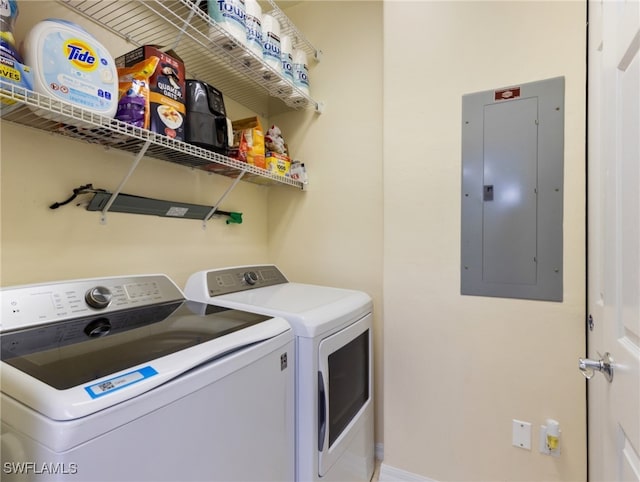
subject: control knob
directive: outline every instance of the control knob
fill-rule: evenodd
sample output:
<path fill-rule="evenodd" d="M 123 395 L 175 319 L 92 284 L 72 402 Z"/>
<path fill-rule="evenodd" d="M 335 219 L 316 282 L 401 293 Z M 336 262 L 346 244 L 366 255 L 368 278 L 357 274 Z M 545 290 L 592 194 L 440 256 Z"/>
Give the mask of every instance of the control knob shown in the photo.
<path fill-rule="evenodd" d="M 112 295 L 111 291 L 107 288 L 103 286 L 96 286 L 88 291 L 85 295 L 85 300 L 89 306 L 98 309 L 102 309 L 107 307 L 110 303 L 112 299 Z"/>
<path fill-rule="evenodd" d="M 254 285 L 257 283 L 258 279 L 257 273 L 253 271 L 249 271 L 244 273 L 243 278 L 245 282 L 249 285 Z"/>

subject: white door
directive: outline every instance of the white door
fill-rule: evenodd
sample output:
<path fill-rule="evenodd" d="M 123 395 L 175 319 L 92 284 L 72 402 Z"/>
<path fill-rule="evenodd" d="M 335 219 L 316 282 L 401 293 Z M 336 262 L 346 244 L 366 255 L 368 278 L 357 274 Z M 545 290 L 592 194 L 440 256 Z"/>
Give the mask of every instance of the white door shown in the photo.
<path fill-rule="evenodd" d="M 318 384 L 319 390 L 318 405 L 318 445 L 319 455 L 318 470 L 321 477 L 326 476 L 330 469 L 337 473 L 349 474 L 342 468 L 335 469 L 336 464 L 352 466 L 352 476 L 338 478 L 334 473 L 329 480 L 368 480 L 373 472 L 374 457 L 373 450 L 373 440 L 364 439 L 364 444 L 357 439 L 370 436 L 372 429 L 363 426 L 371 423 L 371 414 L 373 409 L 372 365 L 372 315 L 369 313 L 358 321 L 319 342 L 318 355 Z M 361 453 L 362 445 L 366 446 L 366 453 Z"/>
<path fill-rule="evenodd" d="M 588 383 L 589 417 L 589 480 L 594 481 L 640 481 L 640 193 L 640 0 L 589 0 L 589 112 L 588 147 L 589 157 L 588 216 L 589 220 L 588 281 L 589 313 L 593 322 L 588 331 L 588 358 L 599 362 L 608 351 L 612 358 L 612 381 L 597 371 Z"/>

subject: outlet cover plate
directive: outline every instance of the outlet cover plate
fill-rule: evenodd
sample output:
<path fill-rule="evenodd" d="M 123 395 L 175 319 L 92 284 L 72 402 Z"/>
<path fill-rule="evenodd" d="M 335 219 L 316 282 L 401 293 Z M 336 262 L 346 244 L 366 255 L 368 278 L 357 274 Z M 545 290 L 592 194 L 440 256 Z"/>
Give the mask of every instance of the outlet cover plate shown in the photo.
<path fill-rule="evenodd" d="M 514 419 L 513 418 L 512 425 L 512 445 L 516 447 L 524 449 L 531 450 L 531 423 Z"/>

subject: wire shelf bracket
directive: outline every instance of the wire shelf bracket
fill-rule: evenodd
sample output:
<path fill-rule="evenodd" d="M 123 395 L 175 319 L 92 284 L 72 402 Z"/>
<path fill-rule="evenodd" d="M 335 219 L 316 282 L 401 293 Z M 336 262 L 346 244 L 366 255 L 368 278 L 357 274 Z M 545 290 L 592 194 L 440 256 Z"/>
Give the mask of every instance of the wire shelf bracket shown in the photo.
<path fill-rule="evenodd" d="M 124 186 L 138 166 L 141 160 L 144 156 L 150 145 L 150 141 L 147 141 L 143 146 L 136 156 L 129 170 L 118 186 L 115 192 L 112 193 L 110 197 L 105 206 L 101 212 L 101 217 L 100 221 L 102 225 L 107 223 L 106 215 L 118 195 L 121 193 Z"/>

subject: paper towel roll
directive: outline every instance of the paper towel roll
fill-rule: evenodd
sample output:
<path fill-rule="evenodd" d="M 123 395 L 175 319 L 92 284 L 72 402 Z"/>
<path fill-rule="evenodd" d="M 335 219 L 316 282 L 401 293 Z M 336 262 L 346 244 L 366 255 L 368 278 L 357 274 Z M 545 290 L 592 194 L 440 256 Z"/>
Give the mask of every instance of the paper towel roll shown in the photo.
<path fill-rule="evenodd" d="M 281 38 L 281 52 L 282 72 L 286 80 L 293 83 L 293 49 L 292 44 L 291 37 L 287 35 L 283 35 Z"/>
<path fill-rule="evenodd" d="M 252 51 L 261 59 L 263 55 L 262 32 L 262 9 L 256 0 L 245 0 L 246 14 L 246 33 L 247 47 Z"/>
<path fill-rule="evenodd" d="M 247 45 L 246 22 L 246 15 L 245 0 L 208 0 L 208 12 L 211 19 L 220 27 L 230 33 L 240 44 Z M 216 28 L 210 28 L 210 39 L 215 42 L 224 42 L 228 40 L 226 36 Z"/>
<path fill-rule="evenodd" d="M 278 20 L 269 14 L 264 14 L 262 17 L 262 30 L 263 58 L 264 62 L 282 75 L 281 49 L 280 36 L 280 25 Z"/>
<path fill-rule="evenodd" d="M 309 95 L 309 79 L 307 59 L 306 53 L 302 50 L 298 49 L 294 49 L 293 56 L 293 76 L 294 86 Z"/>

